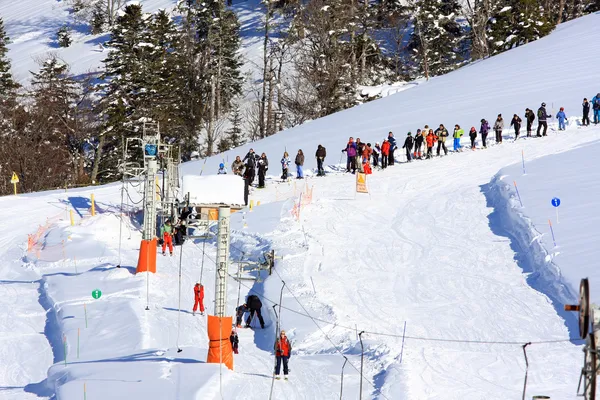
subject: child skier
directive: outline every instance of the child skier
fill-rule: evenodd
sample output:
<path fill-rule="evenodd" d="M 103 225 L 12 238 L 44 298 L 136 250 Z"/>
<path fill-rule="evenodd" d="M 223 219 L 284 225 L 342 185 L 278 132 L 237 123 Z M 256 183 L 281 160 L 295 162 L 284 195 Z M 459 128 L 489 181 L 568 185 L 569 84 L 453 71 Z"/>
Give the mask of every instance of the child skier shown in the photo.
<path fill-rule="evenodd" d="M 460 128 L 461 127 L 457 124 L 456 123 L 455 128 L 453 134 L 453 140 L 454 138 L 453 147 L 455 152 L 460 151 L 462 151 L 462 147 L 460 144 L 460 139 L 464 134 L 464 130 Z"/>
<path fill-rule="evenodd" d="M 282 175 L 281 179 L 285 182 L 288 178 L 288 171 L 290 163 L 290 160 L 289 155 L 286 150 L 286 153 L 285 151 L 281 160 L 282 170 Z"/>
<path fill-rule="evenodd" d="M 218 172 L 216 173 L 220 175 L 221 174 L 227 174 L 227 170 L 224 164 L 225 163 L 220 163 Z"/>
<path fill-rule="evenodd" d="M 518 138 L 522 120 L 521 119 L 517 114 L 514 114 L 514 115 L 511 121 L 511 126 L 513 126 L 515 131 L 515 142 Z"/>
<path fill-rule="evenodd" d="M 170 219 L 167 219 L 164 224 L 161 228 L 161 235 L 163 239 L 162 250 L 162 255 L 165 256 L 166 254 L 165 250 L 167 246 L 169 247 L 170 255 L 173 256 L 173 237 L 172 239 L 173 229 Z"/>
<path fill-rule="evenodd" d="M 417 158 L 421 159 L 422 155 L 421 150 L 424 140 L 424 137 L 421 132 L 421 129 L 417 129 L 415 138 L 414 142 L 414 146 L 413 159 Z"/>
<path fill-rule="evenodd" d="M 502 141 L 502 134 L 504 127 L 504 121 L 501 114 L 499 114 L 496 121 L 495 122 L 494 127 L 496 143 L 501 145 Z"/>
<path fill-rule="evenodd" d="M 487 136 L 489 132 L 490 128 L 489 124 L 486 119 L 482 119 L 481 122 L 480 132 L 482 137 L 482 144 L 484 149 L 486 149 L 487 148 L 486 143 Z"/>
<path fill-rule="evenodd" d="M 433 157 L 433 147 L 437 139 L 436 135 L 434 134 L 432 129 L 430 129 L 428 134 L 426 138 L 427 149 L 427 153 L 426 158 L 429 159 Z"/>
<path fill-rule="evenodd" d="M 564 111 L 564 107 L 561 107 L 559 112 L 558 112 L 556 117 L 558 120 L 559 130 L 565 130 L 566 126 L 565 122 L 568 121 L 567 118 L 567 117 Z"/>
<path fill-rule="evenodd" d="M 477 130 L 473 126 L 470 130 L 469 134 L 471 142 L 471 149 L 474 150 L 475 150 L 475 141 L 477 137 Z"/>
<path fill-rule="evenodd" d="M 388 140 L 389 139 L 384 139 L 384 140 L 381 147 L 382 161 L 382 169 L 383 169 L 387 168 L 388 164 L 389 154 L 390 148 L 390 144 Z"/>
<path fill-rule="evenodd" d="M 203 302 L 204 298 L 204 287 L 200 283 L 196 283 L 194 287 L 194 292 L 195 302 L 193 308 L 193 315 L 195 315 L 196 310 L 199 308 L 201 315 L 204 315 L 204 306 Z"/>
<path fill-rule="evenodd" d="M 231 335 L 230 336 L 230 340 L 234 354 L 238 354 L 239 340 L 238 334 L 237 333 L 235 329 L 232 329 Z"/>
<path fill-rule="evenodd" d="M 411 132 L 408 132 L 403 147 L 404 148 L 406 152 L 407 162 L 411 162 L 412 160 L 411 156 L 412 150 L 414 144 L 414 140 Z"/>

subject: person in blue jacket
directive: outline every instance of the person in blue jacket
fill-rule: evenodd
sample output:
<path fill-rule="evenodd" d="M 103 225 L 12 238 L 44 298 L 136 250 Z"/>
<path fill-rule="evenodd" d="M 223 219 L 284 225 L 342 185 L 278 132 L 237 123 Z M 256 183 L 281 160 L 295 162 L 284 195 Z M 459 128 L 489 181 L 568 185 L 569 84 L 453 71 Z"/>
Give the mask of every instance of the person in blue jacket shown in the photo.
<path fill-rule="evenodd" d="M 397 147 L 396 140 L 394 137 L 393 133 L 390 131 L 387 138 L 390 145 L 389 153 L 388 158 L 388 166 L 390 166 L 394 165 L 394 152 Z"/>
<path fill-rule="evenodd" d="M 598 94 L 592 98 L 591 102 L 593 111 L 594 119 L 594 124 L 598 124 L 600 121 L 600 93 L 596 93 Z"/>
<path fill-rule="evenodd" d="M 558 120 L 559 130 L 565 130 L 565 122 L 568 120 L 564 111 L 564 107 L 561 107 L 559 112 L 557 113 L 556 117 Z"/>

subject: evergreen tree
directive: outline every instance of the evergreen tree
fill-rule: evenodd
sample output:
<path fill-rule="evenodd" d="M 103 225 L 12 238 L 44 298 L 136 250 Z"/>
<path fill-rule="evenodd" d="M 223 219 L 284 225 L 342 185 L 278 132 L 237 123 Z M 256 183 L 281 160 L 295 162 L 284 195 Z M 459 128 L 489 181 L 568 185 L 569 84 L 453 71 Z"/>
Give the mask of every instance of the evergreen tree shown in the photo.
<path fill-rule="evenodd" d="M 447 0 L 443 1 L 433 0 L 418 0 L 415 5 L 415 28 L 410 37 L 408 48 L 412 53 L 413 68 L 417 75 L 424 73 L 432 76 L 444 74 L 458 68 L 464 61 L 464 31 L 458 23 L 457 18 L 461 12 L 461 6 L 457 0 Z"/>
<path fill-rule="evenodd" d="M 550 11 L 544 10 L 538 0 L 503 0 L 496 3 L 493 10 L 492 17 L 488 23 L 487 33 L 487 37 L 492 54 L 496 54 L 538 39 L 545 36 L 551 32 L 555 25 L 555 21 L 552 20 Z"/>
<path fill-rule="evenodd" d="M 14 97 L 14 92 L 19 86 L 13 79 L 10 69 L 12 68 L 9 60 L 7 57 L 9 40 L 4 27 L 3 19 L 0 17 L 0 104 L 7 101 L 10 97 Z"/>
<path fill-rule="evenodd" d="M 220 140 L 218 146 L 218 151 L 223 152 L 233 148 L 236 148 L 244 144 L 242 137 L 242 130 L 241 128 L 242 120 L 240 108 L 238 104 L 235 104 L 230 114 L 229 121 L 231 126 L 225 133 L 225 137 Z"/>
<path fill-rule="evenodd" d="M 59 46 L 62 47 L 69 47 L 72 42 L 72 41 L 69 28 L 65 25 L 60 28 L 59 29 L 57 33 L 57 41 Z"/>

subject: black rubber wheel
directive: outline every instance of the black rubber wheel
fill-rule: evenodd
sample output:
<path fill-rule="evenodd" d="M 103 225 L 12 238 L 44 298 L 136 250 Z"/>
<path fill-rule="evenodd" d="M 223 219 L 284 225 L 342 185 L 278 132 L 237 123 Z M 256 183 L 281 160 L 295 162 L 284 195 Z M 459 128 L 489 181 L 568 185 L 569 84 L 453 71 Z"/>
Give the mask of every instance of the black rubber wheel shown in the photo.
<path fill-rule="evenodd" d="M 589 332 L 590 318 L 591 311 L 590 311 L 589 288 L 589 283 L 587 278 L 581 279 L 580 288 L 580 297 L 579 326 L 580 336 L 583 340 L 586 338 Z"/>

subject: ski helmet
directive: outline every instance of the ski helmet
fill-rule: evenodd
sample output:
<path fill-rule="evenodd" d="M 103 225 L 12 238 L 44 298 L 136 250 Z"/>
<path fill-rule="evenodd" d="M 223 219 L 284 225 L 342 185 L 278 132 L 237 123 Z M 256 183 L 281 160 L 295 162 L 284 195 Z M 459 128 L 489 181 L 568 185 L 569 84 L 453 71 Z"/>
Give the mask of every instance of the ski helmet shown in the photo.
<path fill-rule="evenodd" d="M 564 107 L 562 107 L 561 106 L 560 111 L 564 111 Z"/>
<path fill-rule="evenodd" d="M 408 131 L 407 136 L 411 136 L 412 134 L 413 133 L 409 132 Z"/>
<path fill-rule="evenodd" d="M 222 163 L 220 163 L 219 166 L 221 169 L 224 168 L 224 164 Z"/>
<path fill-rule="evenodd" d="M 546 103 L 544 102 L 540 105 L 543 107 L 547 106 L 546 105 Z"/>

